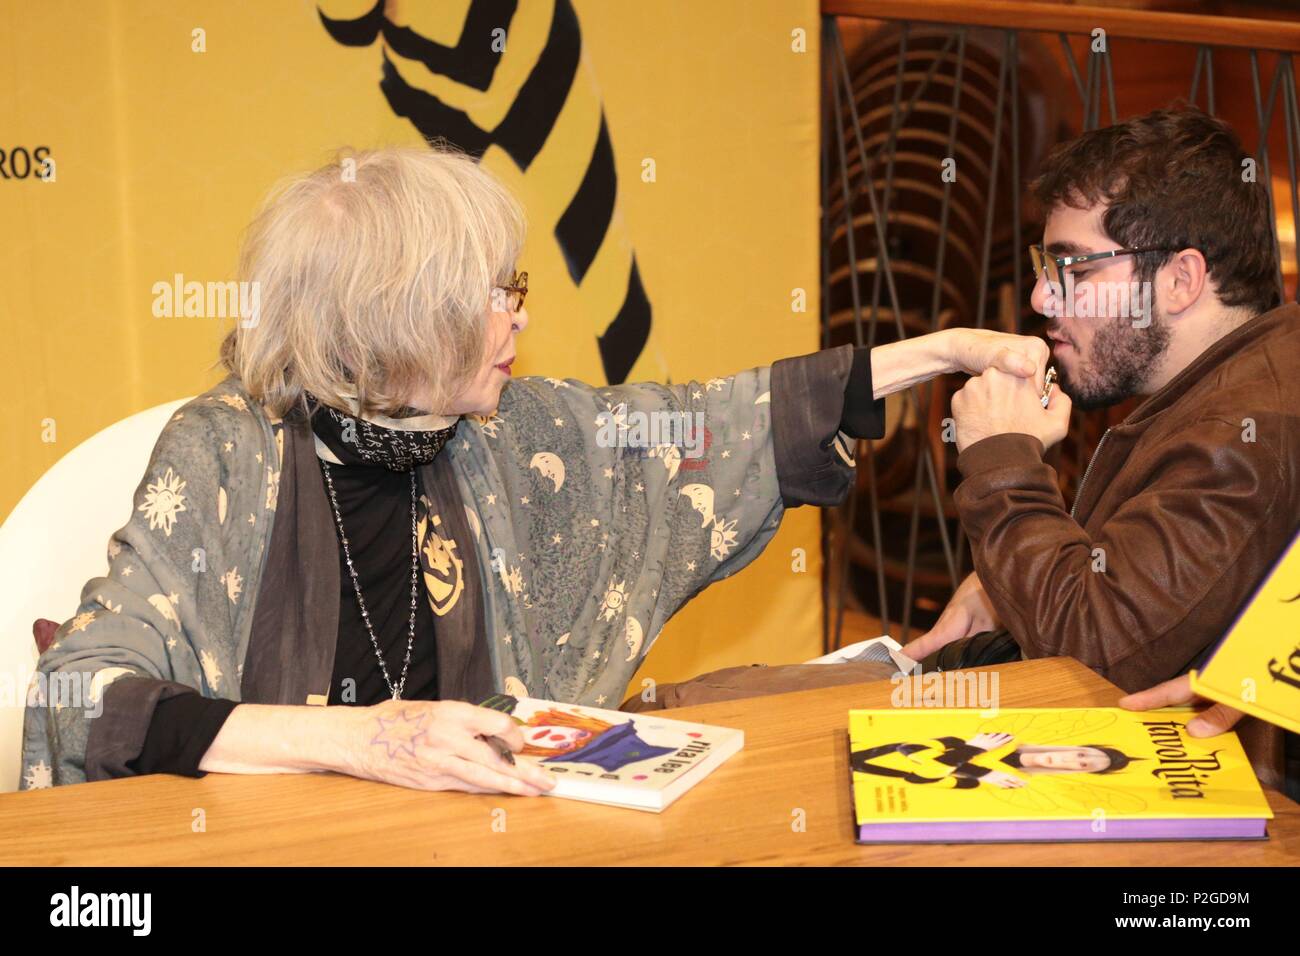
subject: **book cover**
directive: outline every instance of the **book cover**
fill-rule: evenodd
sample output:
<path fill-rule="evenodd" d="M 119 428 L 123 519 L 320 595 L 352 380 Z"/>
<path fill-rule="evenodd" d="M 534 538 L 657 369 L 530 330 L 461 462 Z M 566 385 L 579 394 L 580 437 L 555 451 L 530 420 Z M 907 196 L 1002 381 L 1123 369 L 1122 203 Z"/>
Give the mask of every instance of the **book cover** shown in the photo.
<path fill-rule="evenodd" d="M 1238 739 L 1231 733 L 1211 738 L 1189 738 L 1184 727 L 1196 712 L 1190 709 L 1137 713 L 1114 708 L 1004 709 L 989 717 L 974 709 L 895 709 L 851 711 L 849 724 L 851 781 L 857 842 L 1002 842 L 1179 839 L 1260 839 L 1272 814 Z"/>
<path fill-rule="evenodd" d="M 1300 535 L 1297 535 L 1202 668 L 1191 672 L 1191 687 L 1197 694 L 1300 734 Z"/>
<path fill-rule="evenodd" d="M 526 745 L 520 756 L 533 759 L 556 777 L 557 787 L 546 795 L 658 812 L 663 810 L 743 747 L 744 731 L 659 717 L 657 712 L 638 714 L 499 694 L 482 705 L 508 713 L 518 722 Z"/>

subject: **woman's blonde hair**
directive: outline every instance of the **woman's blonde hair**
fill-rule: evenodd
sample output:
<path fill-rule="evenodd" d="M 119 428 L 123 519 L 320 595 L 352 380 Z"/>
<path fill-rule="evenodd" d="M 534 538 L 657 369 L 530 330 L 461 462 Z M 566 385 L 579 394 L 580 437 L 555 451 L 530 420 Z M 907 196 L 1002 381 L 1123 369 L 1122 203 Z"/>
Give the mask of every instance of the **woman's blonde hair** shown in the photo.
<path fill-rule="evenodd" d="M 340 154 L 333 163 L 279 183 L 249 226 L 240 251 L 239 278 L 255 284 L 259 308 L 255 318 L 242 320 L 221 345 L 221 363 L 240 378 L 251 396 L 279 418 L 301 403 L 305 389 L 327 404 L 365 414 L 392 414 L 408 405 L 412 390 L 427 391 L 434 399 L 428 411 L 442 413 L 448 402 L 477 376 L 488 349 L 485 320 L 493 288 L 509 283 L 525 238 L 524 211 L 506 188 L 468 155 L 442 142 L 431 147 L 393 147 Z"/>

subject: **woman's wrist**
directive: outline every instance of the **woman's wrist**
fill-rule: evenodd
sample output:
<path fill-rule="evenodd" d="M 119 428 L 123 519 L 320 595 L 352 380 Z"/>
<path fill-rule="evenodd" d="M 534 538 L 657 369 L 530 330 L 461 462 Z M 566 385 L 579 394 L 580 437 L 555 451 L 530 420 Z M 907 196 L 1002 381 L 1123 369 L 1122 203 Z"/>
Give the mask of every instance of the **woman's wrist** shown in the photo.
<path fill-rule="evenodd" d="M 331 771 L 350 773 L 355 765 L 356 742 L 363 737 L 365 713 L 370 708 L 242 704 L 232 711 L 199 765 L 202 771 L 238 773 L 282 773 Z"/>
<path fill-rule="evenodd" d="M 939 331 L 925 337 L 933 339 L 936 358 L 943 366 L 939 374 L 945 374 L 965 371 L 965 356 L 963 352 L 963 340 L 967 330 L 959 328 L 951 328 Z"/>
<path fill-rule="evenodd" d="M 871 353 L 873 397 L 878 399 L 960 368 L 957 359 L 957 341 L 954 334 L 957 330 L 944 330 L 938 332 L 902 340 L 873 348 Z"/>
<path fill-rule="evenodd" d="M 303 729 L 304 755 L 311 771 L 328 771 L 356 775 L 359 767 L 358 752 L 365 738 L 365 725 L 374 708 L 362 706 L 338 706 L 295 707 L 307 721 Z"/>

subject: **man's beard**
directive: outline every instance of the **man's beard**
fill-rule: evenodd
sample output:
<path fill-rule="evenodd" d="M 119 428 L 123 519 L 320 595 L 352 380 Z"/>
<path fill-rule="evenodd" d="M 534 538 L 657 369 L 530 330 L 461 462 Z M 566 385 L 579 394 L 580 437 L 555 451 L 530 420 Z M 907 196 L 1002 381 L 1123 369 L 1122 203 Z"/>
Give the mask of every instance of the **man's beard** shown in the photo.
<path fill-rule="evenodd" d="M 1140 393 L 1169 346 L 1172 331 L 1159 310 L 1152 305 L 1150 326 L 1136 329 L 1130 316 L 1117 317 L 1098 327 L 1094 334 L 1084 374 L 1071 375 L 1062 362 L 1058 369 L 1059 385 L 1078 409 L 1090 410 L 1114 405 Z"/>

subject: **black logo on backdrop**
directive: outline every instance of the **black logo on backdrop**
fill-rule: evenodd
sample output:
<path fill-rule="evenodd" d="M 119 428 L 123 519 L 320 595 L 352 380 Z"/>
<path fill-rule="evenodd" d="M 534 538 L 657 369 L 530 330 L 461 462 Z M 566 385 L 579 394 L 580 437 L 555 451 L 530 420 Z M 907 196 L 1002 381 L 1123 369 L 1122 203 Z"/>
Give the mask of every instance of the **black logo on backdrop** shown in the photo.
<path fill-rule="evenodd" d="M 499 147 L 526 173 L 552 132 L 578 72 L 582 44 L 580 24 L 569 0 L 556 0 L 548 37 L 504 118 L 491 131 L 477 126 L 466 113 L 407 83 L 384 51 L 380 87 L 394 113 L 409 120 L 428 142 L 441 137 L 479 159 L 490 145 Z M 428 70 L 479 92 L 489 89 L 500 59 L 488 51 L 493 30 L 507 29 L 517 9 L 516 0 L 473 0 L 456 46 L 446 46 L 390 21 L 384 12 L 385 0 L 378 0 L 366 14 L 346 21 L 319 15 L 332 40 L 347 46 L 369 47 L 381 34 L 386 45 L 402 57 L 423 64 Z M 553 234 L 575 284 L 580 285 L 609 233 L 618 187 L 612 144 L 602 111 L 600 132 L 581 181 L 556 226 Z M 648 340 L 653 313 L 633 257 L 624 301 L 597 341 L 608 383 L 623 383 Z"/>

